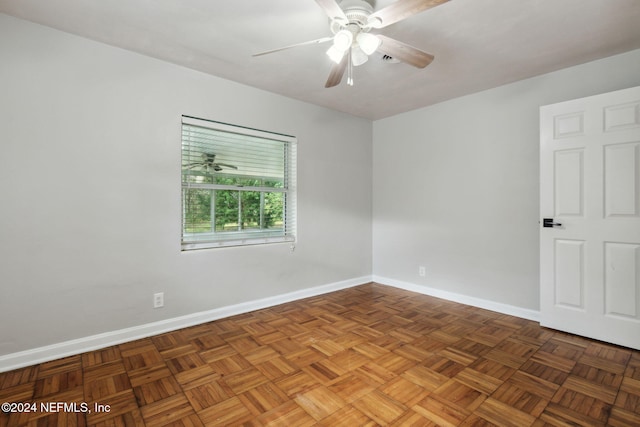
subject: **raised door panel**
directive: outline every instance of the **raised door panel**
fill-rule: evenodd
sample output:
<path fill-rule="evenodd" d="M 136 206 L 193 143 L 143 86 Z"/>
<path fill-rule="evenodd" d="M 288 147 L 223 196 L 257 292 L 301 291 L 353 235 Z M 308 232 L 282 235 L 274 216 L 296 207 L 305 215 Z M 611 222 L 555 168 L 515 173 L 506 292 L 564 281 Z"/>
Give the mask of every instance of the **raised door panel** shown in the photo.
<path fill-rule="evenodd" d="M 554 283 L 555 305 L 561 307 L 577 309 L 584 309 L 584 241 L 557 239 L 554 246 Z"/>
<path fill-rule="evenodd" d="M 627 129 L 636 127 L 640 127 L 640 101 L 636 101 L 634 102 L 621 104 L 604 108 L 604 131 L 608 132 Z"/>
<path fill-rule="evenodd" d="M 640 319 L 639 305 L 640 289 L 640 245 L 623 243 L 605 242 L 605 311 L 607 315 L 620 316 L 627 318 Z"/>
<path fill-rule="evenodd" d="M 604 146 L 604 204 L 606 217 L 640 217 L 640 143 L 620 144 Z"/>
<path fill-rule="evenodd" d="M 584 135 L 584 112 L 577 112 L 555 116 L 553 123 L 553 133 L 554 139 L 577 137 Z"/>
<path fill-rule="evenodd" d="M 555 216 L 584 216 L 584 153 L 582 149 L 570 150 L 556 151 L 554 154 L 554 172 Z"/>

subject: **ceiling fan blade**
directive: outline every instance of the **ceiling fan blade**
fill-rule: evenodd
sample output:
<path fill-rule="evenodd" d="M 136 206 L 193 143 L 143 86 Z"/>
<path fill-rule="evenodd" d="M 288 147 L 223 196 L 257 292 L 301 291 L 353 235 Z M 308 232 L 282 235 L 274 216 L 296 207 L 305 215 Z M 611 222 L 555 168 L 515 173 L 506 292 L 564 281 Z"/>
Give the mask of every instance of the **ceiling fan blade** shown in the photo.
<path fill-rule="evenodd" d="M 344 21 L 345 23 L 348 22 L 348 18 L 335 0 L 316 0 L 319 6 L 324 10 L 327 15 L 332 21 L 335 20 Z"/>
<path fill-rule="evenodd" d="M 397 1 L 386 7 L 370 15 L 368 19 L 369 25 L 374 28 L 382 28 L 397 22 L 428 9 L 449 1 L 450 0 L 397 0 Z"/>
<path fill-rule="evenodd" d="M 340 83 L 346 69 L 349 56 L 345 54 L 339 64 L 334 64 L 331 69 L 329 76 L 325 85 L 325 88 L 328 88 L 336 86 Z"/>
<path fill-rule="evenodd" d="M 434 56 L 397 40 L 381 35 L 376 35 L 382 42 L 377 50 L 387 55 L 418 68 L 423 68 L 430 64 L 433 60 Z"/>
<path fill-rule="evenodd" d="M 233 169 L 238 169 L 238 167 L 233 165 L 221 163 L 216 163 L 213 165 L 217 166 L 221 166 Z"/>
<path fill-rule="evenodd" d="M 292 48 L 300 46 L 323 43 L 333 40 L 333 37 L 323 37 L 323 38 L 295 44 L 271 50 L 258 53 L 251 55 L 254 57 L 260 56 L 276 52 Z"/>

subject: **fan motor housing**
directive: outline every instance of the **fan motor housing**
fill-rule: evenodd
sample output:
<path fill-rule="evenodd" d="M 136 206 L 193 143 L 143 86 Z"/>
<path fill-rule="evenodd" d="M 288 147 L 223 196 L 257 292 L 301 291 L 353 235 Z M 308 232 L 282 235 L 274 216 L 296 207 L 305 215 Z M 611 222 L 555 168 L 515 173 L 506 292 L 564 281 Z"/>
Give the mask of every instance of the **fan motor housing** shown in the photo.
<path fill-rule="evenodd" d="M 350 22 L 346 26 L 338 21 L 331 21 L 331 31 L 335 34 L 342 29 L 347 29 L 353 31 L 353 27 L 357 26 L 358 30 L 362 31 L 367 22 L 368 17 L 373 13 L 373 6 L 365 0 L 344 0 L 339 4 Z"/>

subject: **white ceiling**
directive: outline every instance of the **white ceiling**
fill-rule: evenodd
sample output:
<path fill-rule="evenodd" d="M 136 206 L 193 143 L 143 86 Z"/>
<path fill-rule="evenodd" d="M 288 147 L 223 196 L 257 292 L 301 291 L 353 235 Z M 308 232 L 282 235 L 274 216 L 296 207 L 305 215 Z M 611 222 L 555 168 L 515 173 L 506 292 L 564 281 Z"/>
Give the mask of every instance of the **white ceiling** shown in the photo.
<path fill-rule="evenodd" d="M 424 69 L 384 62 L 376 52 L 365 65 L 354 69 L 355 86 L 349 88 L 344 81 L 335 88 L 323 88 L 332 64 L 325 54 L 328 44 L 302 46 L 259 57 L 251 57 L 255 53 L 331 35 L 326 15 L 315 0 L 0 0 L 0 12 L 4 13 L 248 85 L 373 120 L 386 117 L 456 97 L 578 64 L 640 48 L 640 0 L 453 0 L 378 31 L 436 56 L 434 62 Z M 390 4 L 395 0 L 371 0 L 377 10 Z"/>

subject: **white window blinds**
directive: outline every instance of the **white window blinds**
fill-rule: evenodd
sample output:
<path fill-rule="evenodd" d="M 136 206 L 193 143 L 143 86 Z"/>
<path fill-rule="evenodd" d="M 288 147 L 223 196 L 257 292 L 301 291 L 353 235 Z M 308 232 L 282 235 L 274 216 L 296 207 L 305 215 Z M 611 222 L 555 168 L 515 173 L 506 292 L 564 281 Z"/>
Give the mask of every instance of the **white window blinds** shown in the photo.
<path fill-rule="evenodd" d="M 183 116 L 182 121 L 182 250 L 223 246 L 257 244 L 295 240 L 295 217 L 296 141 L 294 137 Z"/>

